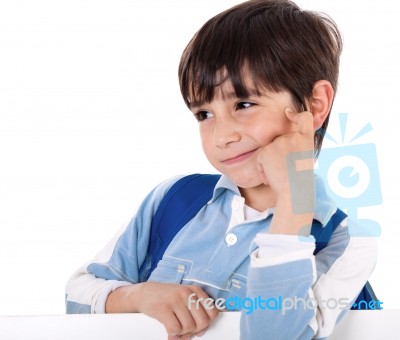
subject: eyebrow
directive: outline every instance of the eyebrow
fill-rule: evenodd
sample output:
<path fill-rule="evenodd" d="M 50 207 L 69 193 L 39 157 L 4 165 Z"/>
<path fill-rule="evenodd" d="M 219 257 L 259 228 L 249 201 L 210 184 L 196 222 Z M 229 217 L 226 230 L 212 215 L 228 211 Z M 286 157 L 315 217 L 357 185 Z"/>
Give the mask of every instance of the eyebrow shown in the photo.
<path fill-rule="evenodd" d="M 248 93 L 247 96 L 240 96 L 238 97 L 235 91 L 231 91 L 227 93 L 223 91 L 223 98 L 226 99 L 231 99 L 235 98 L 240 99 L 246 99 L 250 97 L 255 96 L 259 97 L 261 95 L 259 91 L 258 90 L 254 88 L 249 88 L 251 89 L 246 89 Z M 189 106 L 190 109 L 198 108 L 203 105 L 205 105 L 203 104 L 208 101 L 205 100 L 192 102 L 190 98 L 188 98 Z"/>

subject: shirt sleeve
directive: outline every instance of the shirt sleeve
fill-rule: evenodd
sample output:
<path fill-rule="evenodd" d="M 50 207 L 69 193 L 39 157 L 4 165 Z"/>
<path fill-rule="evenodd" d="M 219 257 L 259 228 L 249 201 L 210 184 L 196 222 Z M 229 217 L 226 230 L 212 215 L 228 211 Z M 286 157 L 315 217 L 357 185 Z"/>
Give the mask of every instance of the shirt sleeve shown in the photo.
<path fill-rule="evenodd" d="M 241 335 L 243 339 L 264 339 L 266 334 L 273 339 L 323 339 L 329 336 L 337 323 L 349 309 L 367 281 L 375 266 L 377 254 L 377 242 L 375 237 L 362 236 L 351 236 L 346 219 L 334 231 L 327 246 L 314 256 L 313 252 L 315 244 L 312 236 L 300 239 L 296 236 L 286 235 L 258 234 L 255 241 L 259 248 L 251 254 L 251 265 L 249 269 L 247 292 L 247 297 L 258 303 L 251 313 L 243 310 L 241 320 Z"/>
<path fill-rule="evenodd" d="M 119 230 L 105 248 L 96 255 L 94 259 L 80 267 L 72 276 L 67 283 L 66 288 L 66 307 L 67 313 L 105 313 L 105 305 L 108 295 L 114 290 L 122 286 L 134 284 L 140 282 L 140 274 L 139 270 L 145 260 L 150 236 L 150 230 L 152 218 L 162 199 L 171 186 L 181 177 L 176 177 L 162 183 L 150 192 L 148 196 L 143 201 L 137 212 L 128 225 Z"/>

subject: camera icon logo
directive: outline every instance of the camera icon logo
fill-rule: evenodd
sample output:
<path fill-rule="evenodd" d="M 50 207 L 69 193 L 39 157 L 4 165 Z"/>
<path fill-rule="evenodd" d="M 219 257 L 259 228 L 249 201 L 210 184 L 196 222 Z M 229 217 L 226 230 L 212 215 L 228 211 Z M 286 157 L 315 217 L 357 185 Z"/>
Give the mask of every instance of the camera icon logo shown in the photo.
<path fill-rule="evenodd" d="M 329 195 L 338 205 L 348 209 L 382 204 L 376 149 L 374 144 L 369 144 L 364 144 L 324 149 L 321 153 L 318 160 L 318 173 L 324 178 L 327 185 L 327 190 Z"/>
<path fill-rule="evenodd" d="M 380 226 L 376 221 L 370 220 L 360 220 L 358 217 L 358 208 L 382 204 L 382 198 L 378 165 L 376 146 L 372 143 L 348 145 L 322 149 L 318 159 L 317 168 L 316 173 L 320 175 L 324 180 L 328 194 L 338 205 L 338 206 L 346 211 L 349 217 L 360 224 L 360 228 L 353 228 L 353 234 L 361 236 L 376 236 L 380 234 Z M 342 143 L 344 143 L 344 133 L 346 129 L 347 117 L 346 113 L 339 114 L 342 137 Z M 367 124 L 350 142 L 351 142 L 372 130 L 371 125 Z M 327 138 L 337 143 L 331 136 L 327 134 Z"/>

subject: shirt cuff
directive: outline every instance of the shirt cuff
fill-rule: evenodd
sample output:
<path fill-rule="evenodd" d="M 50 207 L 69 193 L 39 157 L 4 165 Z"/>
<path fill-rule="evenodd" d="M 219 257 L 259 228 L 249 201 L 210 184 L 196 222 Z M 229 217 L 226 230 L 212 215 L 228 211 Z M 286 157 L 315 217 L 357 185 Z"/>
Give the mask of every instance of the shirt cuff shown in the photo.
<path fill-rule="evenodd" d="M 312 235 L 305 237 L 307 236 L 288 235 L 278 234 L 258 233 L 255 238 L 254 241 L 258 247 L 258 249 L 254 251 L 251 257 L 251 263 L 252 267 L 259 267 L 270 266 L 305 259 L 311 259 L 314 257 L 313 253 L 315 249 L 315 239 Z"/>
<path fill-rule="evenodd" d="M 118 288 L 125 286 L 131 285 L 133 284 L 128 282 L 122 281 L 112 281 L 112 283 L 104 287 L 100 292 L 95 300 L 94 304 L 92 306 L 92 313 L 99 314 L 104 314 L 105 312 L 105 307 L 107 298 L 109 294 Z"/>

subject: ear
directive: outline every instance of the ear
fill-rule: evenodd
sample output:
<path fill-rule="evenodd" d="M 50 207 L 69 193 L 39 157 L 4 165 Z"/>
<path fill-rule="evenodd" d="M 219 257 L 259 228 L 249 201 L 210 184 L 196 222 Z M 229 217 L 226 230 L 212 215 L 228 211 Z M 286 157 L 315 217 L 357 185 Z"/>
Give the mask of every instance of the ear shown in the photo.
<path fill-rule="evenodd" d="M 322 125 L 327 117 L 331 109 L 333 101 L 334 95 L 334 91 L 332 86 L 330 82 L 326 80 L 318 80 L 313 86 L 312 92 L 312 96 L 310 100 L 310 110 L 313 115 L 313 126 L 314 130 L 318 130 Z"/>

